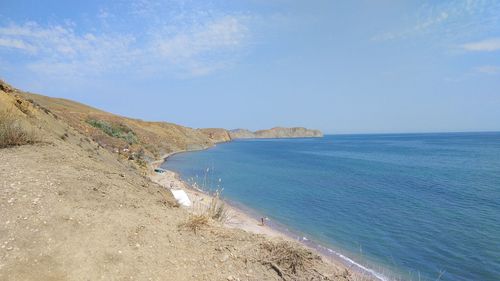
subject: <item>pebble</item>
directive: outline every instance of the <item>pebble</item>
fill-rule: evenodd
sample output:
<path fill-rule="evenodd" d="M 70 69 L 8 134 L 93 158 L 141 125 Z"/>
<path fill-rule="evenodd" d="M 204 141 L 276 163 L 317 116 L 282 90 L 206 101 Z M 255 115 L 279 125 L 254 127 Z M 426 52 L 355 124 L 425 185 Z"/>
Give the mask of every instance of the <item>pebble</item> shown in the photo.
<path fill-rule="evenodd" d="M 221 262 L 224 262 L 228 260 L 229 259 L 229 255 L 225 254 L 221 259 Z"/>

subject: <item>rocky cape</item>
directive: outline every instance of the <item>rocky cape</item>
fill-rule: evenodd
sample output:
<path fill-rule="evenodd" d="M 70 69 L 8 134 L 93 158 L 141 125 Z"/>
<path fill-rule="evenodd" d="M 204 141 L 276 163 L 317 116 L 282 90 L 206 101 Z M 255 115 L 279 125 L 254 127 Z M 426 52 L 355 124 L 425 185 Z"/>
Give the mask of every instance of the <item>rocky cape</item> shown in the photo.
<path fill-rule="evenodd" d="M 302 127 L 293 127 L 291 128 L 279 127 L 269 129 L 265 130 L 259 130 L 254 132 L 244 129 L 237 129 L 229 131 L 230 139 L 238 139 L 261 138 L 300 138 L 319 137 L 323 137 L 323 133 L 318 130 L 309 129 Z"/>

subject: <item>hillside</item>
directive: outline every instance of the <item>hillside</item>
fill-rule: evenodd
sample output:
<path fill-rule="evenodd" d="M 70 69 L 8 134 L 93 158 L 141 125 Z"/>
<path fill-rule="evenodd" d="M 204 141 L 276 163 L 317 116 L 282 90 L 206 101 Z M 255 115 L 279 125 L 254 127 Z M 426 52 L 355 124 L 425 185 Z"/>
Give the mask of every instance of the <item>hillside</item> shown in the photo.
<path fill-rule="evenodd" d="M 130 149 L 144 148 L 148 145 L 159 144 L 165 152 L 209 145 L 227 136 L 220 130 L 199 131 L 167 123 L 147 122 L 120 117 L 69 101 L 24 93 L 0 82 L 0 173 L 2 181 L 0 196 L 0 280 L 52 281 L 57 280 L 253 280 L 360 280 L 341 265 L 332 265 L 310 251 L 295 243 L 226 227 L 218 221 L 207 221 L 195 232 L 186 227 L 195 217 L 186 209 L 180 208 L 168 190 L 150 180 L 151 171 L 145 174 L 137 163 L 137 159 L 124 157 L 110 149 L 124 145 L 121 141 L 131 130 L 140 142 L 131 144 Z M 115 130 L 120 141 L 109 139 L 84 120 L 89 117 L 110 122 L 123 122 Z"/>
<path fill-rule="evenodd" d="M 318 137 L 323 137 L 322 131 L 317 130 L 313 130 L 301 127 L 286 128 L 282 127 L 276 127 L 271 129 L 263 130 L 259 130 L 254 132 L 244 129 L 236 129 L 229 132 L 231 138 L 234 139 L 257 138 L 295 138 Z"/>
<path fill-rule="evenodd" d="M 166 122 L 148 122 L 137 119 L 128 118 L 102 111 L 80 103 L 64 99 L 48 97 L 31 93 L 19 92 L 19 94 L 32 104 L 50 112 L 55 116 L 65 122 L 82 134 L 87 136 L 109 151 L 121 154 L 125 157 L 136 157 L 140 155 L 149 161 L 173 152 L 204 149 L 220 142 L 226 142 L 231 139 L 225 129 L 194 129 Z"/>

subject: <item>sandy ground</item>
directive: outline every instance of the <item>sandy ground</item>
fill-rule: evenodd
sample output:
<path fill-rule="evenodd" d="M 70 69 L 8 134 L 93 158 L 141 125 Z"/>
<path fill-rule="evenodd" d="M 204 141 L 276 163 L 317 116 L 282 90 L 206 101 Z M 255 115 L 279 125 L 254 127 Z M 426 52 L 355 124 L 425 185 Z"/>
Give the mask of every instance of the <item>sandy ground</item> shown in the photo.
<path fill-rule="evenodd" d="M 289 239 L 289 237 L 282 233 L 266 225 L 263 226 L 260 221 L 250 216 L 241 210 L 230 205 L 226 204 L 228 211 L 228 220 L 223 224 L 228 227 L 241 229 L 256 234 L 261 234 L 273 237 L 279 237 L 285 239 Z M 167 170 L 163 173 L 155 173 L 150 176 L 151 180 L 168 189 L 172 188 L 177 189 L 183 189 L 188 195 L 193 204 L 192 208 L 185 208 L 189 211 L 194 211 L 203 207 L 211 200 L 210 196 L 200 191 L 196 190 L 180 179 L 178 175 L 172 171 Z"/>

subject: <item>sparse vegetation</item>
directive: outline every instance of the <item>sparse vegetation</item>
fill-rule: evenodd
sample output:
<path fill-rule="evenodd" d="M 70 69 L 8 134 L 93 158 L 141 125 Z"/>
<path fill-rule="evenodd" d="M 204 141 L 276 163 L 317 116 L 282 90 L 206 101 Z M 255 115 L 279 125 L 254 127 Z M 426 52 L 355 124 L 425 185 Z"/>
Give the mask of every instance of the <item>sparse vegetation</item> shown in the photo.
<path fill-rule="evenodd" d="M 123 139 L 125 141 L 129 144 L 134 144 L 138 143 L 138 139 L 135 133 L 127 126 L 123 124 L 115 123 L 110 123 L 104 120 L 94 119 L 88 119 L 87 122 L 90 125 L 102 131 L 108 135 L 112 137 Z"/>
<path fill-rule="evenodd" d="M 34 132 L 23 127 L 18 120 L 16 120 L 11 111 L 7 110 L 8 111 L 0 111 L 0 148 L 4 148 L 12 146 L 17 146 L 36 143 L 38 141 L 36 136 Z"/>
<path fill-rule="evenodd" d="M 198 230 L 209 225 L 209 217 L 205 214 L 202 214 L 198 215 L 191 215 L 186 222 L 180 225 L 180 227 L 189 229 L 193 231 L 196 234 Z"/>
<path fill-rule="evenodd" d="M 213 194 L 209 205 L 206 211 L 206 216 L 207 216 L 215 221 L 221 222 L 223 223 L 227 221 L 228 219 L 228 211 L 224 201 L 221 198 L 221 191 L 217 190 L 216 190 L 215 194 Z"/>
<path fill-rule="evenodd" d="M 294 275 L 301 273 L 307 273 L 313 266 L 316 261 L 320 260 L 320 257 L 316 255 L 309 250 L 301 246 L 293 244 L 294 243 L 284 241 L 276 242 L 269 241 L 261 244 L 261 248 L 264 250 L 265 254 L 262 260 L 262 263 L 268 265 L 276 271 L 280 277 L 287 281 L 287 276 Z"/>
<path fill-rule="evenodd" d="M 218 189 L 212 196 L 210 201 L 208 205 L 199 205 L 194 213 L 188 218 L 187 222 L 180 225 L 180 227 L 189 229 L 195 232 L 204 227 L 209 225 L 211 221 L 216 222 L 225 223 L 228 219 L 228 211 L 224 201 L 220 197 L 221 193 Z"/>
<path fill-rule="evenodd" d="M 145 154 L 144 149 L 141 148 L 136 155 L 135 160 L 138 165 L 143 168 L 145 168 L 147 167 L 147 163 L 145 159 Z"/>

